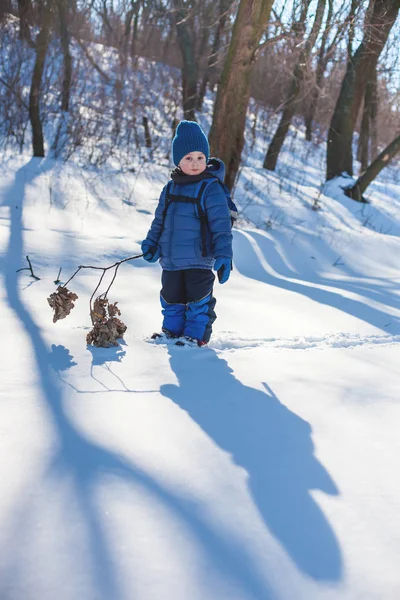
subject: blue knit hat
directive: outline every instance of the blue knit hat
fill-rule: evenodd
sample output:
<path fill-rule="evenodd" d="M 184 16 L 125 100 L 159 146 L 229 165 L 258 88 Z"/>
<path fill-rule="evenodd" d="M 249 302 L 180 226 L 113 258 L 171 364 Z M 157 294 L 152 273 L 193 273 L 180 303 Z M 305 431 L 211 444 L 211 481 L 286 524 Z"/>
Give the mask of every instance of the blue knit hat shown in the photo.
<path fill-rule="evenodd" d="M 172 148 L 173 162 L 177 167 L 183 157 L 191 152 L 202 152 L 206 158 L 206 162 L 208 162 L 210 150 L 207 138 L 203 130 L 197 122 L 184 120 L 180 122 L 176 130 L 176 134 L 172 142 Z"/>

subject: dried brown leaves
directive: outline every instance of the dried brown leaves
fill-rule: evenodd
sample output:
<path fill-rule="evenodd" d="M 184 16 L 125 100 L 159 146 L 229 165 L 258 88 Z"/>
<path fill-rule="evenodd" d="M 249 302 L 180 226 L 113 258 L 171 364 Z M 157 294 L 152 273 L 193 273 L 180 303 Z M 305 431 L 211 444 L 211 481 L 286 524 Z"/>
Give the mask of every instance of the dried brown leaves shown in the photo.
<path fill-rule="evenodd" d="M 69 315 L 71 311 L 74 307 L 74 302 L 79 298 L 76 294 L 68 290 L 68 288 L 62 286 L 58 286 L 57 290 L 48 297 L 47 300 L 50 306 L 54 310 L 53 321 L 54 323 L 61 319 L 62 319 Z"/>
<path fill-rule="evenodd" d="M 88 334 L 86 338 L 87 344 L 91 344 L 98 347 L 108 347 L 118 345 L 117 339 L 122 338 L 128 327 L 118 318 L 121 314 L 116 302 L 112 304 L 105 298 L 99 297 L 95 300 L 91 314 L 93 324 L 93 328 Z"/>

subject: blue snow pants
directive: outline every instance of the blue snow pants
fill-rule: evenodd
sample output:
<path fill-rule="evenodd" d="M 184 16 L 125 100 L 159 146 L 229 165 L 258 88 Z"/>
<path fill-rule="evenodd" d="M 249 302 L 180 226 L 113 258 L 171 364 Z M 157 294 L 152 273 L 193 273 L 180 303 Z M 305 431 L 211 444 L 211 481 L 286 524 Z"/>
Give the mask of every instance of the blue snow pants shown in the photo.
<path fill-rule="evenodd" d="M 189 269 L 173 271 L 162 270 L 162 287 L 160 297 L 163 317 L 163 328 L 178 336 L 185 335 L 208 343 L 212 330 L 212 325 L 216 318 L 215 309 L 216 300 L 213 296 L 214 273 L 209 269 Z"/>

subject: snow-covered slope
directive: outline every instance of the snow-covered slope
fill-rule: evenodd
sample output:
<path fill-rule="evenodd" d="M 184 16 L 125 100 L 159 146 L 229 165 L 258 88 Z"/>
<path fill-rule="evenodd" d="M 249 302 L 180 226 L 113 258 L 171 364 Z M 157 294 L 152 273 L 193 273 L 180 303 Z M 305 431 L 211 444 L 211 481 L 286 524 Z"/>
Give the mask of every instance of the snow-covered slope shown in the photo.
<path fill-rule="evenodd" d="M 146 339 L 160 325 L 159 294 L 160 268 L 137 259 L 121 266 L 109 298 L 118 302 L 128 328 L 124 343 L 112 350 L 86 347 L 89 299 L 99 279 L 95 271 L 84 270 L 67 286 L 80 296 L 69 318 L 54 324 L 47 300 L 61 265 L 63 282 L 81 265 L 107 266 L 138 252 L 169 169 L 148 163 L 135 173 L 119 173 L 109 168 L 95 171 L 23 157 L 2 162 L 0 238 L 2 341 L 0 347 L 0 599 L 5 600 L 268 600 L 395 600 L 400 596 L 399 441 L 399 328 L 400 187 L 395 170 L 371 188 L 371 205 L 362 207 L 343 196 L 338 182 L 321 189 L 320 155 L 316 149 L 306 162 L 298 145 L 276 174 L 266 174 L 260 167 L 263 148 L 259 147 L 243 169 L 235 195 L 241 209 L 241 223 L 234 236 L 234 271 L 228 284 L 216 287 L 218 317 L 210 346 L 203 349 L 156 345 Z M 39 280 L 16 270 L 27 266 L 28 254 Z M 321 210 L 310 210 L 317 198 Z"/>

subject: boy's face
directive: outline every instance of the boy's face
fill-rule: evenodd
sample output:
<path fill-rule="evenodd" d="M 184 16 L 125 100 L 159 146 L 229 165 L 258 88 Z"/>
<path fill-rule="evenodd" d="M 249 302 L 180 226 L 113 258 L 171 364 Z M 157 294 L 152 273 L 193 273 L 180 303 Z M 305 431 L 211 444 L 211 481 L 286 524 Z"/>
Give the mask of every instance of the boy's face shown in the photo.
<path fill-rule="evenodd" d="M 206 168 L 206 159 L 205 155 L 201 152 L 191 152 L 183 157 L 180 162 L 179 166 L 185 175 L 197 175 L 202 173 Z"/>

